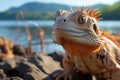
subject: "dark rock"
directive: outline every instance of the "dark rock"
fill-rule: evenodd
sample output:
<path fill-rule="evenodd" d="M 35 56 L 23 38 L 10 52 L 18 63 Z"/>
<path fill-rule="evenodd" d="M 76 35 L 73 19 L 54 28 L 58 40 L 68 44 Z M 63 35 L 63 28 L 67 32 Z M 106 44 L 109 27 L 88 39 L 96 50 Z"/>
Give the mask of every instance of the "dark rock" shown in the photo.
<path fill-rule="evenodd" d="M 18 77 L 9 77 L 9 79 L 5 73 L 4 73 L 2 69 L 0 69 L 0 80 L 24 80 L 22 78 Z M 17 73 L 16 72 L 16 74 L 17 74 Z"/>
<path fill-rule="evenodd" d="M 15 60 L 11 59 L 3 59 L 2 63 L 1 61 L 0 64 L 0 69 L 1 69 L 6 73 L 10 70 L 16 67 L 16 63 Z"/>
<path fill-rule="evenodd" d="M 0 80 L 55 80 L 54 74 L 55 75 L 57 73 L 62 73 L 64 72 L 63 69 L 60 64 L 61 64 L 63 56 L 64 55 L 57 54 L 57 53 L 46 55 L 48 54 L 39 53 L 35 53 L 31 56 L 26 57 L 18 56 L 14 56 L 14 58 L 9 59 L 5 58 L 0 60 L 0 78 L 1 78 Z M 84 80 L 88 80 L 89 77 L 89 80 L 91 80 L 91 75 L 85 75 L 85 76 L 78 73 L 76 73 L 73 78 L 73 80 L 80 80 L 78 79 Z"/>
<path fill-rule="evenodd" d="M 17 64 L 19 65 L 14 69 L 20 74 L 18 76 L 22 77 L 24 80 L 39 80 L 44 78 L 48 76 L 45 74 L 33 64 L 26 61 L 24 61 Z"/>
<path fill-rule="evenodd" d="M 51 74 L 53 72 L 57 70 L 62 70 L 60 63 L 61 62 L 58 62 L 54 60 L 52 60 L 54 59 L 49 56 L 45 54 L 37 54 L 39 53 L 35 54 L 31 57 L 30 56 L 29 62 L 33 63 L 35 65 L 41 70 L 45 73 L 47 74 Z"/>
<path fill-rule="evenodd" d="M 9 78 L 4 78 L 0 79 L 1 80 L 24 80 L 22 78 L 18 77 L 11 77 Z"/>
<path fill-rule="evenodd" d="M 92 80 L 92 76 L 89 74 L 84 74 L 84 75 L 79 72 L 75 72 L 72 79 L 75 80 L 79 80 L 77 79 L 84 80 Z"/>
<path fill-rule="evenodd" d="M 62 67 L 62 61 L 64 53 L 60 52 L 61 51 L 57 51 L 51 54 L 48 54 L 48 56 L 52 57 L 54 60 L 60 62 L 60 63 Z"/>
<path fill-rule="evenodd" d="M 25 48 L 21 45 L 14 45 L 13 48 L 13 52 L 15 55 L 19 55 L 22 56 L 26 54 L 26 48 Z"/>
<path fill-rule="evenodd" d="M 0 80 L 2 78 L 6 78 L 6 75 L 2 69 L 0 69 Z"/>

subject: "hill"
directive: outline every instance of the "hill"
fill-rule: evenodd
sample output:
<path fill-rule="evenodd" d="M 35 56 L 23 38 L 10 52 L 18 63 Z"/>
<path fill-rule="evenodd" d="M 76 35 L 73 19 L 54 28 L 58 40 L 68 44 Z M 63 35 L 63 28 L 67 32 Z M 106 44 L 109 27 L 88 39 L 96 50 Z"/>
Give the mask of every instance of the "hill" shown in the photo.
<path fill-rule="evenodd" d="M 32 3 L 27 3 L 21 6 L 16 8 L 17 7 L 13 7 L 6 11 L 15 12 L 21 11 L 28 12 L 55 12 L 60 9 L 67 9 L 70 7 L 65 5 L 59 4 L 54 4 L 50 3 L 50 4 L 45 3 L 31 2 Z"/>
<path fill-rule="evenodd" d="M 25 16 L 25 19 L 39 19 L 44 20 L 42 19 L 46 20 L 50 19 L 49 20 L 54 18 L 55 12 L 61 9 L 63 9 L 68 10 L 69 8 L 69 6 L 67 5 L 58 4 L 48 3 L 50 4 L 46 3 L 42 3 L 34 2 L 30 2 L 32 3 L 27 3 L 21 6 L 17 7 L 13 7 L 9 9 L 4 12 L 0 13 L 0 19 L 3 20 L 7 20 L 12 19 L 13 21 L 16 17 L 16 13 L 20 11 L 23 11 Z M 97 4 L 92 6 L 92 8 L 99 8 L 99 9 L 103 14 L 103 16 L 102 17 L 106 20 L 120 20 L 120 15 L 119 15 L 120 13 L 117 11 L 120 11 L 120 2 L 118 3 L 117 3 L 111 6 L 102 4 Z M 75 7 L 77 6 L 73 6 L 73 9 L 77 8 Z M 114 15 L 115 14 L 117 15 Z"/>
<path fill-rule="evenodd" d="M 13 7 L 6 11 L 7 12 L 16 12 L 20 11 L 27 12 L 55 12 L 59 10 L 59 9 L 63 9 L 68 10 L 69 8 L 69 6 L 67 5 L 58 4 L 48 3 L 50 4 L 46 3 L 42 3 L 34 2 L 29 2 L 31 3 L 27 3 L 19 7 Z M 95 4 L 97 5 L 93 5 L 92 8 L 99 8 L 105 5 L 101 4 Z M 72 6 L 74 10 L 77 6 Z"/>
<path fill-rule="evenodd" d="M 32 3 L 27 3 L 19 7 L 13 7 L 9 9 L 4 12 L 0 13 L 0 19 L 3 20 L 7 20 L 5 19 L 9 20 L 13 19 L 12 20 L 16 19 L 16 13 L 22 11 L 23 11 L 24 15 L 25 15 L 25 19 L 39 19 L 43 20 L 44 18 L 44 20 L 53 19 L 54 17 L 55 12 L 60 9 L 67 9 L 70 7 L 65 5 L 59 4 L 51 4 L 53 3 L 49 4 L 45 3 L 31 2 Z"/>
<path fill-rule="evenodd" d="M 45 3 L 31 2 L 32 3 L 27 3 L 19 7 L 13 7 L 9 9 L 4 12 L 0 13 L 0 15 L 1 19 L 0 17 L 1 20 L 5 20 L 8 19 L 6 20 L 13 19 L 13 21 L 16 17 L 16 13 L 20 11 L 23 11 L 25 16 L 25 19 L 39 19 L 43 20 L 44 18 L 44 20 L 53 19 L 56 11 L 61 10 L 59 9 L 63 9 L 68 10 L 69 8 L 69 6 L 60 4 L 56 4 L 50 3 L 49 4 Z M 97 8 L 102 7 L 102 4 L 97 4 L 99 5 L 92 6 L 92 8 L 97 7 Z M 77 8 L 75 7 L 77 6 L 73 6 L 73 9 Z"/>
<path fill-rule="evenodd" d="M 111 6 L 105 6 L 100 8 L 100 10 L 104 19 L 107 20 L 120 20 L 120 2 L 118 2 L 116 3 Z"/>

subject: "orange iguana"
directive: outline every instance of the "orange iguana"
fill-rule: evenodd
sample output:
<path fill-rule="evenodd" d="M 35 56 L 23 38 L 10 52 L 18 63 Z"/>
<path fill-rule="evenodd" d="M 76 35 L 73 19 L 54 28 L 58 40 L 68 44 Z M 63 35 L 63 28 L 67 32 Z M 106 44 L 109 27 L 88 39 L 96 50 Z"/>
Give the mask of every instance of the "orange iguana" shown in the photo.
<path fill-rule="evenodd" d="M 63 10 L 57 11 L 55 21 L 53 35 L 54 41 L 58 44 L 62 45 L 66 52 L 66 55 L 63 60 L 63 64 L 65 71 L 65 73 L 61 75 L 57 76 L 57 79 L 64 76 L 66 80 L 68 76 L 68 78 L 71 79 L 73 70 L 76 68 L 78 70 L 83 74 L 85 74 L 89 73 L 93 75 L 99 80 L 105 79 L 114 80 L 120 80 L 120 48 L 119 44 L 108 35 L 106 35 L 101 31 L 100 30 L 96 22 L 102 18 L 99 18 L 100 14 L 97 10 L 93 9 L 94 10 L 90 10 L 90 8 L 87 8 L 85 11 L 84 7 L 80 8 L 82 9 L 78 8 L 73 12 L 71 8 L 70 9 L 69 11 Z"/>

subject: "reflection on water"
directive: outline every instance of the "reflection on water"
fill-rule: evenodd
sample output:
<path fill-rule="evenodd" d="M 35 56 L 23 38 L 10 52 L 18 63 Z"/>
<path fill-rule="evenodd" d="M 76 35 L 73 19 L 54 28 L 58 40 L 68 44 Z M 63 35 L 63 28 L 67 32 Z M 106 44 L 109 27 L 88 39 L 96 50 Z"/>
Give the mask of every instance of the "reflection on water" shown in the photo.
<path fill-rule="evenodd" d="M 0 21 L 0 36 L 4 36 L 11 40 L 17 44 L 21 44 L 25 46 L 26 48 L 28 45 L 26 34 L 25 29 L 23 26 L 24 26 L 22 21 L 18 21 L 16 24 L 16 21 Z M 50 53 L 55 51 L 56 50 L 64 51 L 61 46 L 53 43 L 52 40 L 52 26 L 53 28 L 54 21 L 34 21 L 37 22 L 40 26 L 45 32 L 45 49 L 46 53 Z M 106 30 L 113 33 L 120 33 L 120 21 L 99 21 L 98 24 L 100 27 L 101 28 L 104 30 Z M 36 33 L 37 31 L 35 27 L 31 26 L 29 26 L 33 41 L 32 42 L 33 46 L 32 46 L 34 51 L 40 51 L 40 40 Z"/>
<path fill-rule="evenodd" d="M 98 24 L 100 27 L 101 28 L 106 31 L 108 31 L 112 33 L 120 33 L 120 21 L 99 21 Z"/>
<path fill-rule="evenodd" d="M 0 20 L 0 27 L 3 26 L 9 27 L 18 25 L 19 26 L 23 26 L 23 21 L 19 20 L 18 21 L 14 20 Z M 34 23 L 35 21 L 38 25 L 43 26 L 51 26 L 55 23 L 54 22 L 53 20 L 34 20 Z M 27 22 L 31 22 L 31 20 L 26 20 L 28 21 L 24 21 Z"/>

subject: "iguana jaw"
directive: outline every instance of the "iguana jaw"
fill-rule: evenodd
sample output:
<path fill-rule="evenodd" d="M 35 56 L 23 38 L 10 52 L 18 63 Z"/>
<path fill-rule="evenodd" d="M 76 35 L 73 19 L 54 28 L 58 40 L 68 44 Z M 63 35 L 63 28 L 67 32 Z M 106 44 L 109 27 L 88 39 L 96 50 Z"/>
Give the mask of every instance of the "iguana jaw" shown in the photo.
<path fill-rule="evenodd" d="M 71 30 L 64 29 L 56 28 L 56 30 L 54 31 L 59 32 L 70 35 L 71 36 L 78 36 L 79 37 L 87 35 L 86 34 L 86 32 L 82 31 L 78 31 L 80 32 Z"/>
<path fill-rule="evenodd" d="M 63 28 L 55 27 L 53 33 L 53 38 L 56 43 L 61 44 L 63 44 L 61 43 L 65 40 L 71 41 L 80 42 L 76 40 L 78 39 L 75 38 L 79 37 L 79 38 L 86 35 L 86 33 L 85 32 L 73 29 L 70 29 L 70 26 L 67 26 Z M 67 27 L 68 27 L 68 28 L 67 29 Z"/>
<path fill-rule="evenodd" d="M 65 29 L 67 30 L 63 29 L 57 28 L 54 30 L 53 36 L 54 34 L 55 41 L 56 43 L 62 45 L 65 50 L 72 55 L 79 56 L 91 53 L 93 53 L 97 52 L 100 48 L 100 42 L 98 38 L 100 37 L 98 36 L 92 36 L 92 33 L 82 31 L 78 32 L 71 30 Z M 92 37 L 90 38 L 92 39 L 87 39 L 89 38 L 88 36 Z"/>
<path fill-rule="evenodd" d="M 93 35 L 94 33 L 90 31 L 81 30 L 77 29 L 73 28 L 75 29 L 71 29 L 70 26 L 65 26 L 64 28 L 60 28 L 58 27 L 54 29 L 53 36 L 55 42 L 59 44 L 61 44 L 65 42 L 63 41 L 68 41 L 80 44 L 88 45 L 97 46 L 100 44 L 99 39 L 99 35 Z"/>

